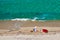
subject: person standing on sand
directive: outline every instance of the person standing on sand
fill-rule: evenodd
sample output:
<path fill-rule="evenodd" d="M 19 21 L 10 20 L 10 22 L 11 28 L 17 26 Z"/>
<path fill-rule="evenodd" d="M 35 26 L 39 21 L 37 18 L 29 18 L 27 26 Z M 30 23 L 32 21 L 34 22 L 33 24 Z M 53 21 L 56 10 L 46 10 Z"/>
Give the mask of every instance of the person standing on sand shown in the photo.
<path fill-rule="evenodd" d="M 35 26 L 33 30 L 35 32 L 37 32 L 37 26 Z"/>

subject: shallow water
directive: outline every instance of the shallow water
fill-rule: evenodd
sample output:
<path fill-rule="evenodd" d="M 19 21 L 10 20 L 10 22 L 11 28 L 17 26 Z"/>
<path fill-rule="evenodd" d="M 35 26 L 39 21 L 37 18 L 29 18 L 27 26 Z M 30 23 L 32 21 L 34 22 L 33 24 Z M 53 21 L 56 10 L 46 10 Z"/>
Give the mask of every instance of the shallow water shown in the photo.
<path fill-rule="evenodd" d="M 59 5 L 60 7 L 59 3 L 60 4 L 59 0 L 0 0 L 0 18 L 1 20 L 6 19 L 10 19 L 21 18 L 19 19 L 23 18 L 26 19 L 26 18 L 30 19 L 41 20 L 60 20 L 60 9 Z"/>

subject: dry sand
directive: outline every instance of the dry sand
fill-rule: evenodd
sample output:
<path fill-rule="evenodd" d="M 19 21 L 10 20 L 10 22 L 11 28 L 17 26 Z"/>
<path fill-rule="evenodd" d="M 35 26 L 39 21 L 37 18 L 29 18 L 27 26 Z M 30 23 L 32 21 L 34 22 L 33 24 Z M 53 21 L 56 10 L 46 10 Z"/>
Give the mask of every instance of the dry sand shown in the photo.
<path fill-rule="evenodd" d="M 0 40 L 60 40 L 60 34 L 56 34 L 54 35 L 20 35 L 8 36 L 0 36 Z"/>

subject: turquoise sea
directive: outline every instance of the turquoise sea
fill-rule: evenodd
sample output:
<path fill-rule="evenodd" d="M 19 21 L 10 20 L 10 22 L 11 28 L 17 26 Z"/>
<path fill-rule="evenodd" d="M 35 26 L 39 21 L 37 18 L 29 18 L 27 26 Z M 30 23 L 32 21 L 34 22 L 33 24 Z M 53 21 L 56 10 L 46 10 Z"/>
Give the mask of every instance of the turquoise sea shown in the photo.
<path fill-rule="evenodd" d="M 0 20 L 6 20 L 10 19 L 8 20 L 18 18 L 22 19 L 22 18 L 26 19 L 26 18 L 30 19 L 43 20 L 60 20 L 60 0 L 0 0 Z"/>

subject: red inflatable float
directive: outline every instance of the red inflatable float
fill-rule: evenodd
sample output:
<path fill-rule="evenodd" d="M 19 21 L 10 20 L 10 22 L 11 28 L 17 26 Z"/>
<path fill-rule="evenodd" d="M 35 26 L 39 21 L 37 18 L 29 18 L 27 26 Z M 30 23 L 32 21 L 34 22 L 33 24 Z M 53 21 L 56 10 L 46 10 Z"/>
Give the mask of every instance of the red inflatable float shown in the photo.
<path fill-rule="evenodd" d="M 47 33 L 48 33 L 48 30 L 46 29 L 42 29 L 42 32 Z"/>

